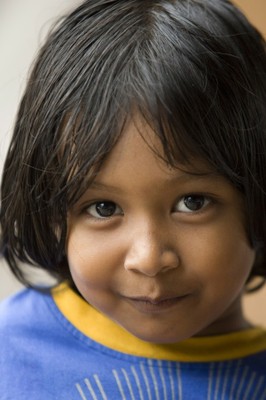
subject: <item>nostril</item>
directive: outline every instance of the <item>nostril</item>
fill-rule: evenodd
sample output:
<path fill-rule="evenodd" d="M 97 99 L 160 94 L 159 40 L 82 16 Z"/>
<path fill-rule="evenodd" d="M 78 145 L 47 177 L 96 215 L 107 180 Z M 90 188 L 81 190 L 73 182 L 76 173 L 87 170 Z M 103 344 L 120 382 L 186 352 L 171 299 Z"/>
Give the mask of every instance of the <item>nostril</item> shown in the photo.
<path fill-rule="evenodd" d="M 176 251 L 172 250 L 168 250 L 163 252 L 161 262 L 163 266 L 163 270 L 166 271 L 177 268 L 179 266 L 180 262 L 179 256 L 178 255 Z"/>
<path fill-rule="evenodd" d="M 163 251 L 159 251 L 158 249 L 145 247 L 145 250 L 142 246 L 142 251 L 136 251 L 136 249 L 127 254 L 124 263 L 124 268 L 129 271 L 133 271 L 138 272 L 150 277 L 155 276 L 160 273 L 164 273 L 176 268 L 179 266 L 179 258 L 176 252 L 171 250 Z"/>

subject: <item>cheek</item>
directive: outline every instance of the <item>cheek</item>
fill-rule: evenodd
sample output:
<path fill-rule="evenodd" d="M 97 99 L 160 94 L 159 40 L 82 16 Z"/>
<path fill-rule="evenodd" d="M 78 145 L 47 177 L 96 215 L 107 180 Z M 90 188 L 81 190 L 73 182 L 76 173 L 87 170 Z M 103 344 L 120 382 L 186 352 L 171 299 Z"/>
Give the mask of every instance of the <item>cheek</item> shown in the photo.
<path fill-rule="evenodd" d="M 237 291 L 241 291 L 251 271 L 255 258 L 255 252 L 250 247 L 244 234 L 242 231 L 236 230 L 227 231 L 227 234 L 221 234 L 220 229 L 216 232 L 212 231 L 210 234 L 206 233 L 194 248 L 190 254 L 193 272 L 197 278 L 213 296 L 220 291 L 226 295 Z M 193 261 L 192 259 L 193 252 Z"/>
<path fill-rule="evenodd" d="M 102 234 L 97 236 L 97 233 L 90 234 L 85 230 L 72 228 L 68 237 L 67 248 L 67 255 L 71 274 L 76 284 L 79 282 L 83 282 L 90 286 L 99 286 L 106 281 L 110 280 L 111 277 L 115 275 L 116 268 L 121 264 L 121 250 L 115 241 L 110 237 L 106 237 Z"/>

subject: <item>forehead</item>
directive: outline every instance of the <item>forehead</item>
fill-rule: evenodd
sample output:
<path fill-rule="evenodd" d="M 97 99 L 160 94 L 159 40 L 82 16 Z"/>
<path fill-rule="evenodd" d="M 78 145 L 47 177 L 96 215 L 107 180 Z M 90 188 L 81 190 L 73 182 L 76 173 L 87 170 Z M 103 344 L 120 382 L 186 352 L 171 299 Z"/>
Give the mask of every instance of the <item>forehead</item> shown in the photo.
<path fill-rule="evenodd" d="M 111 180 L 121 184 L 123 182 L 129 180 L 157 183 L 161 182 L 169 183 L 173 182 L 177 179 L 181 181 L 211 177 L 217 177 L 218 173 L 206 162 L 200 159 L 191 159 L 189 165 L 180 162 L 174 167 L 167 162 L 162 144 L 152 127 L 140 117 L 137 116 L 127 121 L 120 138 L 117 143 L 106 158 L 96 178 L 97 182 L 104 180 Z"/>

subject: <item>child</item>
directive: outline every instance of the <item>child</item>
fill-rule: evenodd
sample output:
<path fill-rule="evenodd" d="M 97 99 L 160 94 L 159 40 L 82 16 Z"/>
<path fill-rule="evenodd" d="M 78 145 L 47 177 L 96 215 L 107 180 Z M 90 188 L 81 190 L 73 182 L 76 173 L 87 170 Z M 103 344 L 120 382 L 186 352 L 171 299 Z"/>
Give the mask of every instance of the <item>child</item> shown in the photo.
<path fill-rule="evenodd" d="M 264 40 L 239 11 L 227 0 L 87 0 L 56 27 L 41 50 L 31 74 L 20 108 L 3 175 L 1 211 L 2 253 L 14 273 L 29 288 L 3 302 L 0 309 L 1 365 L 0 398 L 5 399 L 95 399 L 266 400 L 266 330 L 249 324 L 242 311 L 242 298 L 245 290 L 255 290 L 265 282 L 266 201 L 266 57 Z M 33 287 L 27 272 L 28 264 L 49 272 L 60 284 L 53 288 Z"/>

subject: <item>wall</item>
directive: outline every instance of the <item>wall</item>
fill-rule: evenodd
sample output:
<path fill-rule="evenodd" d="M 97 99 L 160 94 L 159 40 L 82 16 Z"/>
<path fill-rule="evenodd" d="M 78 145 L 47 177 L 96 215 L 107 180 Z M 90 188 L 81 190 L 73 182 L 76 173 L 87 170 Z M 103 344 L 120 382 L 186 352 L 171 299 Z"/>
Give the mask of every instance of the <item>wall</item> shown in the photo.
<path fill-rule="evenodd" d="M 234 0 L 234 2 L 248 17 L 252 23 L 256 25 L 256 26 L 264 35 L 266 38 L 266 1 L 264 0 Z"/>
<path fill-rule="evenodd" d="M 266 0 L 234 0 L 235 4 L 239 6 L 242 10 L 263 34 L 266 39 Z M 266 310 L 265 306 L 266 302 L 266 287 L 260 291 L 255 294 L 246 296 L 245 299 L 244 305 L 247 313 L 254 322 L 262 324 L 266 327 Z"/>
<path fill-rule="evenodd" d="M 10 136 L 18 102 L 25 85 L 28 67 L 50 25 L 59 14 L 63 14 L 66 10 L 81 2 L 77 0 L 1 0 L 0 11 L 0 52 L 1 56 L 0 71 L 0 128 L 1 132 L 0 151 L 0 171 Z M 241 8 L 266 36 L 266 0 L 235 0 L 235 3 Z M 266 288 L 254 295 L 247 296 L 245 299 L 245 308 L 249 317 L 253 322 L 262 324 L 266 326 L 266 315 L 265 311 L 266 297 Z M 20 285 L 16 282 L 7 269 L 6 265 L 1 264 L 0 295 L 0 299 L 19 289 Z"/>

